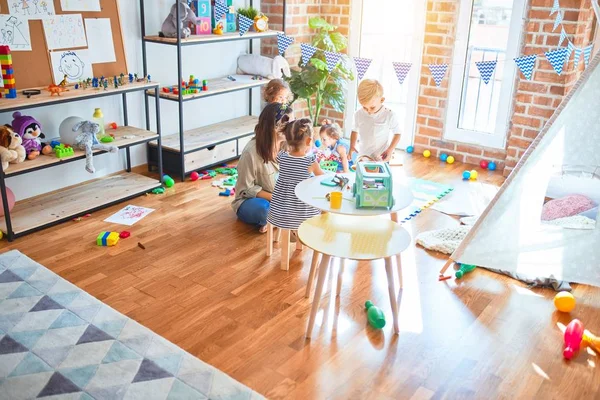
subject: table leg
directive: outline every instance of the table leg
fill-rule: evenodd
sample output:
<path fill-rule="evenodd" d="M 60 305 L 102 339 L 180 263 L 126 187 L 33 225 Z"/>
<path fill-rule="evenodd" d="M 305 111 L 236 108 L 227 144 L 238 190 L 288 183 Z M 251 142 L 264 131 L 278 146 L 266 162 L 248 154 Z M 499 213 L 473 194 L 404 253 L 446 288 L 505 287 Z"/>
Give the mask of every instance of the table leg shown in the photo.
<path fill-rule="evenodd" d="M 309 298 L 310 296 L 312 285 L 315 275 L 319 261 L 320 255 L 317 251 L 313 250 L 313 255 L 311 263 L 311 267 L 309 272 L 309 276 L 306 289 L 305 298 Z"/>
<path fill-rule="evenodd" d="M 343 275 L 345 266 L 345 260 L 344 258 L 340 258 L 340 263 L 337 280 L 336 294 L 339 298 L 341 292 L 342 282 Z"/>
<path fill-rule="evenodd" d="M 267 258 L 271 256 L 273 252 L 273 232 L 274 228 L 272 224 L 268 223 L 267 226 L 267 235 L 266 233 L 267 241 L 267 248 L 266 252 Z"/>
<path fill-rule="evenodd" d="M 330 260 L 331 256 L 323 253 L 321 262 L 319 268 L 319 274 L 315 291 L 308 325 L 306 334 L 306 338 L 310 339 L 314 325 L 322 293 L 326 278 Z"/>
<path fill-rule="evenodd" d="M 393 266 L 392 259 L 389 257 L 385 259 L 385 266 L 387 275 L 389 294 L 393 318 L 393 323 L 394 331 L 397 335 L 399 333 L 398 312 L 398 307 L 396 297 L 396 293 L 393 272 Z"/>
<path fill-rule="evenodd" d="M 290 248 L 289 250 L 290 244 L 290 237 L 291 231 L 288 229 L 280 229 L 282 232 L 283 240 L 281 246 L 282 251 L 281 252 L 281 270 L 289 270 Z"/>
<path fill-rule="evenodd" d="M 296 240 L 296 250 L 299 251 L 303 251 L 304 247 L 303 243 L 300 240 L 298 236 L 297 231 L 295 231 L 293 232 Z"/>
<path fill-rule="evenodd" d="M 397 212 L 393 212 L 392 214 L 391 212 L 391 219 L 392 221 L 397 223 L 399 222 L 398 219 L 398 214 Z"/>

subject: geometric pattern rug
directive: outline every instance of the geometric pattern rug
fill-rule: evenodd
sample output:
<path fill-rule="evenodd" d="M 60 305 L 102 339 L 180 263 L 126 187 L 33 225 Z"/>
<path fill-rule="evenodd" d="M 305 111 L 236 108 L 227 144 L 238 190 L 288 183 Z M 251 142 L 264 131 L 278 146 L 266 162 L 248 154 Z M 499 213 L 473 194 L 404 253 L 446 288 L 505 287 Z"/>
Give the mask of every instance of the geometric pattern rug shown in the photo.
<path fill-rule="evenodd" d="M 0 255 L 0 399 L 64 399 L 68 400 L 175 399 L 261 399 L 264 398 L 217 369 L 203 362 L 131 319 L 118 312 L 14 249 Z"/>

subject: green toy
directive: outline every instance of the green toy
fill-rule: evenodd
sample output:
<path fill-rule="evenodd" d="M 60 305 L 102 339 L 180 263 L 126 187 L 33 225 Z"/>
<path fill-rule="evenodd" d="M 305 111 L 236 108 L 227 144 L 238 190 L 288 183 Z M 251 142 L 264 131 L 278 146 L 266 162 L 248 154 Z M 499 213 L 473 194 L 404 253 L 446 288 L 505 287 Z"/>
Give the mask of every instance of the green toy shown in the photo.
<path fill-rule="evenodd" d="M 71 147 L 67 147 L 63 144 L 62 143 L 60 144 L 55 146 L 54 149 L 56 157 L 59 158 L 69 157 L 74 155 L 74 149 Z"/>
<path fill-rule="evenodd" d="M 109 143 L 114 141 L 115 140 L 112 136 L 106 135 L 108 136 L 104 136 L 99 140 L 104 143 Z"/>
<path fill-rule="evenodd" d="M 382 310 L 378 307 L 374 306 L 370 300 L 365 301 L 365 306 L 367 311 L 367 315 L 368 321 L 371 326 L 376 329 L 382 329 L 386 323 L 385 319 L 385 315 Z"/>
<path fill-rule="evenodd" d="M 168 175 L 164 175 L 163 178 L 163 184 L 168 188 L 169 188 L 173 186 L 175 182 L 174 182 L 173 178 L 172 178 Z"/>
<path fill-rule="evenodd" d="M 458 279 L 462 278 L 464 275 L 468 273 L 473 271 L 476 267 L 475 265 L 463 264 L 461 264 L 460 268 L 456 271 L 455 276 Z"/>
<path fill-rule="evenodd" d="M 331 172 L 336 173 L 338 169 L 339 165 L 339 163 L 335 161 L 328 160 L 324 160 L 320 162 L 320 166 L 323 171 Z"/>
<path fill-rule="evenodd" d="M 155 194 L 164 194 L 165 191 L 164 188 L 160 187 L 161 188 L 156 188 L 152 190 L 152 193 Z"/>
<path fill-rule="evenodd" d="M 353 186 L 353 195 L 356 199 L 356 208 L 382 208 L 389 209 L 393 207 L 394 199 L 393 200 L 392 175 L 388 164 L 384 162 L 378 162 L 371 161 L 367 162 L 359 162 L 356 169 L 356 180 Z"/>

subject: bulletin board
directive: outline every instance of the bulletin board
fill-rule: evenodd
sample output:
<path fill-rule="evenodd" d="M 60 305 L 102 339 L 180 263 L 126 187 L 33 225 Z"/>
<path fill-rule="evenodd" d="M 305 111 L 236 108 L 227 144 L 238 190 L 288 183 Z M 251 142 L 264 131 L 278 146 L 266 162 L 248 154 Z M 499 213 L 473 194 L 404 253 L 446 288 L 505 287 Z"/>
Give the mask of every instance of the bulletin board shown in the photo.
<path fill-rule="evenodd" d="M 50 55 L 47 45 L 42 20 L 33 19 L 28 21 L 31 39 L 32 51 L 11 51 L 16 86 L 19 91 L 29 88 L 47 86 L 55 82 L 50 59 Z M 81 14 L 83 19 L 90 18 L 110 18 L 116 62 L 93 64 L 93 72 L 96 77 L 104 76 L 108 77 L 117 76 L 122 73 L 128 73 L 118 4 L 118 0 L 100 0 L 101 12 L 63 12 L 61 6 L 61 0 L 45 0 L 53 1 L 56 14 Z M 16 0 L 0 0 L 0 14 L 9 14 L 9 3 L 13 4 Z M 75 47 L 72 49 L 85 49 L 85 47 Z M 53 50 L 55 51 L 65 51 L 66 50 Z"/>

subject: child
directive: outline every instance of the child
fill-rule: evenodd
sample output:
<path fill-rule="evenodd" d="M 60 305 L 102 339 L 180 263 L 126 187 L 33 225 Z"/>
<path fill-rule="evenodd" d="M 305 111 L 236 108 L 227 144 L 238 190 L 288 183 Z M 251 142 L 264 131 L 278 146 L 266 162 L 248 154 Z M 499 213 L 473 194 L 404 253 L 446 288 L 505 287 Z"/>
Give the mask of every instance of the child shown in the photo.
<path fill-rule="evenodd" d="M 295 194 L 295 189 L 298 183 L 310 177 L 312 172 L 316 175 L 322 175 L 323 173 L 314 155 L 306 155 L 310 148 L 312 140 L 312 121 L 306 118 L 290 121 L 288 115 L 282 117 L 282 131 L 285 136 L 289 150 L 278 154 L 277 159 L 279 166 L 279 176 L 275 185 L 268 216 L 267 221 L 274 226 L 282 229 L 297 230 L 300 224 L 305 220 L 320 213 L 319 210 L 300 201 Z"/>
<path fill-rule="evenodd" d="M 387 162 L 392 158 L 394 150 L 400 139 L 400 125 L 394 112 L 384 106 L 383 87 L 377 80 L 365 79 L 358 85 L 358 100 L 362 107 L 355 114 L 354 128 L 351 134 L 350 153 L 350 158 L 353 152 L 357 152 L 357 140 L 360 136 L 361 148 L 360 154 L 368 156 L 375 160 L 382 160 Z M 395 134 L 390 142 L 390 132 Z"/>
<path fill-rule="evenodd" d="M 338 172 L 342 172 L 346 173 L 349 172 L 350 162 L 349 158 L 350 142 L 346 139 L 342 137 L 342 132 L 340 126 L 334 123 L 333 124 L 328 121 L 323 121 L 326 123 L 320 127 L 320 140 L 325 147 L 331 151 L 331 155 L 327 159 L 339 162 Z"/>
<path fill-rule="evenodd" d="M 264 99 L 266 103 L 273 103 L 275 102 L 285 104 L 289 104 L 291 95 L 291 91 L 289 85 L 284 80 L 280 79 L 272 79 L 266 86 L 264 90 Z"/>

